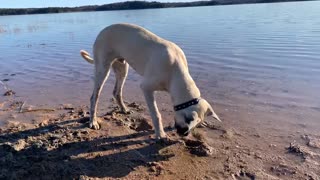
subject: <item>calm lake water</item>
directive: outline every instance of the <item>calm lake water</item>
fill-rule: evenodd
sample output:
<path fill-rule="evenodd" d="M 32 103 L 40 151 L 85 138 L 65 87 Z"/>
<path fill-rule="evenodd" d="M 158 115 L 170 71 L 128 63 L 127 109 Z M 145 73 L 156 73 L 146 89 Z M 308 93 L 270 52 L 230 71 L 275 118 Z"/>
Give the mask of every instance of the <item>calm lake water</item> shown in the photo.
<path fill-rule="evenodd" d="M 65 103 L 88 104 L 92 89 L 93 67 L 82 59 L 79 55 L 79 49 L 85 49 L 92 53 L 92 45 L 99 31 L 105 27 L 114 23 L 125 22 L 137 24 L 150 30 L 156 34 L 177 44 L 184 50 L 188 60 L 191 73 L 202 92 L 203 96 L 213 103 L 218 112 L 225 118 L 231 113 L 240 113 L 239 118 L 253 119 L 264 114 L 266 119 L 314 122 L 320 115 L 320 2 L 303 2 L 202 7 L 140 10 L 96 12 L 13 16 L 0 16 L 0 80 L 9 79 L 8 86 L 17 92 L 18 97 L 30 103 L 37 104 L 61 104 Z M 140 77 L 131 70 L 124 93 L 133 95 L 132 100 L 142 100 L 138 85 Z M 107 89 L 112 90 L 114 78 L 111 76 L 105 85 Z M 105 96 L 110 98 L 111 94 Z"/>

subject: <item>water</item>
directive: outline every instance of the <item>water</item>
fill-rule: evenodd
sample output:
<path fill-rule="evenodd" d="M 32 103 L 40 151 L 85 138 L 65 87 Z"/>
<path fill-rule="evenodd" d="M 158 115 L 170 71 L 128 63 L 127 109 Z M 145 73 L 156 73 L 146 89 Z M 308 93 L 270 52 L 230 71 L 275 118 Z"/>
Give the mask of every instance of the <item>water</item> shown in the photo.
<path fill-rule="evenodd" d="M 93 67 L 82 59 L 79 55 L 79 49 L 85 49 L 91 52 L 93 43 L 100 30 L 113 23 L 125 22 L 137 24 L 150 30 L 156 34 L 177 44 L 183 49 L 187 57 L 191 73 L 204 96 L 213 103 L 220 114 L 227 119 L 230 114 L 239 114 L 238 119 L 253 119 L 258 116 L 260 120 L 267 119 L 290 121 L 297 121 L 314 122 L 320 114 L 320 33 L 320 2 L 314 2 L 302 2 L 201 7 L 162 9 L 73 13 L 13 16 L 6 16 L 0 17 L 0 79 L 9 79 L 7 84 L 17 92 L 17 96 L 35 104 L 57 104 L 70 103 L 87 104 L 92 90 Z M 139 76 L 131 70 L 129 75 L 125 92 L 134 96 L 138 92 Z M 114 79 L 112 76 L 107 83 L 107 88 L 112 89 Z"/>

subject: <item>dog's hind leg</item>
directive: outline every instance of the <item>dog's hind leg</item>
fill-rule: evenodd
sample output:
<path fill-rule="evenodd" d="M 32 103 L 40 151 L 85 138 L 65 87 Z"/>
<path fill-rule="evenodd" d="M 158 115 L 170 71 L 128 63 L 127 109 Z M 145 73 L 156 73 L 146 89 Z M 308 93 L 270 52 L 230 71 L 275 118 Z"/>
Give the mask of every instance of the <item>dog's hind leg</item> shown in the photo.
<path fill-rule="evenodd" d="M 127 113 L 128 111 L 128 110 L 123 101 L 123 97 L 122 94 L 123 90 L 123 86 L 127 76 L 129 67 L 128 63 L 122 59 L 118 59 L 113 62 L 112 67 L 114 71 L 116 79 L 116 81 L 113 92 L 113 95 L 116 100 L 117 104 L 120 106 L 121 110 L 123 113 Z"/>
<path fill-rule="evenodd" d="M 106 56 L 98 56 L 95 55 L 94 60 L 95 58 L 95 76 L 94 87 L 92 95 L 90 101 L 91 101 L 90 110 L 90 122 L 89 127 L 95 129 L 100 129 L 100 126 L 97 119 L 96 114 L 97 110 L 97 106 L 100 94 L 104 84 L 108 76 L 110 71 L 110 67 L 112 63 L 112 58 L 106 59 L 105 60 Z M 109 56 L 107 56 L 107 57 L 111 57 Z"/>

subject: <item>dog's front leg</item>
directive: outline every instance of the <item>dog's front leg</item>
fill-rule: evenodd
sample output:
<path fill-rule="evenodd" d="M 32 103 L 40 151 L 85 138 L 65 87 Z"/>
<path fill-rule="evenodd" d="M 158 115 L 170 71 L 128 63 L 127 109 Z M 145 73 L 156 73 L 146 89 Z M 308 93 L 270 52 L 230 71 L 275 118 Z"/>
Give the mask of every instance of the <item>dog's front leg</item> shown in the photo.
<path fill-rule="evenodd" d="M 164 131 L 162 123 L 161 115 L 158 110 L 156 102 L 154 98 L 154 92 L 151 88 L 146 85 L 146 83 L 142 83 L 141 86 L 141 88 L 143 91 L 147 104 L 152 120 L 154 126 L 156 139 L 162 139 L 167 137 L 165 132 Z"/>

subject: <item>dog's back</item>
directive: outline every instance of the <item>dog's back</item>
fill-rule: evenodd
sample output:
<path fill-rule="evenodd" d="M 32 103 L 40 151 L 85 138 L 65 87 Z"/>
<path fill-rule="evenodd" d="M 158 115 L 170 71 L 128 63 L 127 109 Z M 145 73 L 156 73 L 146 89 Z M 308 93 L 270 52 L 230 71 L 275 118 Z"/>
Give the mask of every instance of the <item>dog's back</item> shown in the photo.
<path fill-rule="evenodd" d="M 157 61 L 169 61 L 165 63 L 161 62 L 161 65 L 165 65 L 173 64 L 173 60 L 178 60 L 182 61 L 186 65 L 187 65 L 183 51 L 179 47 L 173 43 L 164 39 L 145 29 L 139 26 L 130 24 L 115 24 L 105 28 L 105 29 L 101 31 L 97 38 L 94 46 L 99 48 L 93 48 L 95 49 L 99 49 L 103 48 L 103 50 L 112 51 L 117 57 L 125 59 L 130 65 L 134 69 L 143 76 L 145 67 L 148 63 L 154 59 Z M 176 56 L 173 59 L 172 56 Z M 159 63 L 155 63 L 155 65 Z"/>

